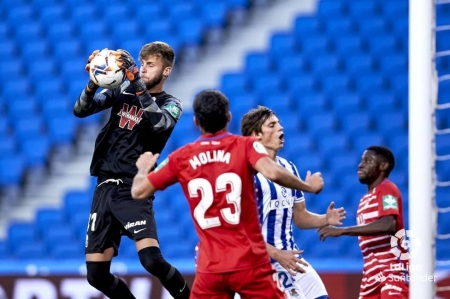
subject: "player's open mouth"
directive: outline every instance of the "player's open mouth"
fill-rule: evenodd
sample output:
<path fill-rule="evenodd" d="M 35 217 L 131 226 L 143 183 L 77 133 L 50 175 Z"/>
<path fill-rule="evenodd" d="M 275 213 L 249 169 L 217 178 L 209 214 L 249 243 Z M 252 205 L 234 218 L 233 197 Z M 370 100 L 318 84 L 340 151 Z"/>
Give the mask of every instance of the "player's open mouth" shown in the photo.
<path fill-rule="evenodd" d="M 284 142 L 284 134 L 281 134 L 279 138 L 280 140 L 280 141 Z"/>

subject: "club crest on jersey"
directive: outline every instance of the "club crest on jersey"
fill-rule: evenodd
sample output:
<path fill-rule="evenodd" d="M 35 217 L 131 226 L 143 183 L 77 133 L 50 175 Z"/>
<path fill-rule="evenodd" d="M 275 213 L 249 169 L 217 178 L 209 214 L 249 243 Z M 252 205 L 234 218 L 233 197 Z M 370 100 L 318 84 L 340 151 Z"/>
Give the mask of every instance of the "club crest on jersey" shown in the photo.
<path fill-rule="evenodd" d="M 386 195 L 382 197 L 383 205 L 383 210 L 393 209 L 398 210 L 398 205 L 397 198 L 394 196 L 390 195 Z"/>
<path fill-rule="evenodd" d="M 130 109 L 128 104 L 124 103 L 123 107 L 119 113 L 116 115 L 120 115 L 119 127 L 124 129 L 126 125 L 129 130 L 132 130 L 136 124 L 139 124 L 142 119 L 142 115 L 144 111 L 141 107 L 138 112 L 137 108 L 138 107 L 133 105 Z"/>

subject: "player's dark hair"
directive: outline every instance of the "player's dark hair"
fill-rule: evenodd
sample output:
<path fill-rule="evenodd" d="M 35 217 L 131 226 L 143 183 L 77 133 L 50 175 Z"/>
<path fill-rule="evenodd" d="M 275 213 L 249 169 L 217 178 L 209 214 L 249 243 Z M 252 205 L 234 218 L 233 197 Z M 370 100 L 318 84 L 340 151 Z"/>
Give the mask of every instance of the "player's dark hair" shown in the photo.
<path fill-rule="evenodd" d="M 193 105 L 194 114 L 201 128 L 202 128 L 208 133 L 215 133 L 225 128 L 227 124 L 228 120 L 229 110 L 229 103 L 227 98 L 224 94 L 217 90 L 210 89 L 199 92 L 195 97 Z"/>
<path fill-rule="evenodd" d="M 395 164 L 395 158 L 392 152 L 389 148 L 382 146 L 371 146 L 366 149 L 366 150 L 370 150 L 375 152 L 378 155 L 384 157 L 387 161 L 389 165 L 385 172 L 386 173 L 386 177 L 388 177 L 390 173 L 394 168 Z"/>
<path fill-rule="evenodd" d="M 263 106 L 258 106 L 257 108 L 253 109 L 248 112 L 242 117 L 241 124 L 241 134 L 244 136 L 251 136 L 253 132 L 256 134 L 262 132 L 262 126 L 265 122 L 265 121 L 271 117 L 276 114 L 272 110 L 267 107 Z"/>
<path fill-rule="evenodd" d="M 141 49 L 139 55 L 139 60 L 141 61 L 145 59 L 149 56 L 151 55 L 155 55 L 159 57 L 163 60 L 164 67 L 173 67 L 175 60 L 175 54 L 171 46 L 164 42 L 159 41 L 155 41 L 144 45 Z"/>

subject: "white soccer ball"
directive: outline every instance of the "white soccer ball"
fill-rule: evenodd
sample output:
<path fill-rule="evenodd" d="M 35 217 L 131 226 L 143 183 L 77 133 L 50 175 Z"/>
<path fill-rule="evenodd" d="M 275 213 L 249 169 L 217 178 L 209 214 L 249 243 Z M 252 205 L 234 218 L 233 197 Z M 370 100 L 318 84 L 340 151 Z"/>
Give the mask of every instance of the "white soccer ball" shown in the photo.
<path fill-rule="evenodd" d="M 122 69 L 118 67 L 113 51 L 108 49 L 103 49 L 91 60 L 90 65 L 90 72 L 89 72 L 91 80 L 95 82 L 99 86 L 106 89 L 111 89 L 120 86 L 124 82 L 125 78 L 125 73 Z"/>

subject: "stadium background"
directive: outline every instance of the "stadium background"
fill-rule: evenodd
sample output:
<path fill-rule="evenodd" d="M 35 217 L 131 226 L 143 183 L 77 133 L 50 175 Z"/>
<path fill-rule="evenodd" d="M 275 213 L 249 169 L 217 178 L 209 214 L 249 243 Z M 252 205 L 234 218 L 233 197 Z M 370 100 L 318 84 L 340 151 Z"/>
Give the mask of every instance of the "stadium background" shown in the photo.
<path fill-rule="evenodd" d="M 281 118 L 287 141 L 281 155 L 295 162 L 303 175 L 307 170 L 322 171 L 327 186 L 319 196 L 307 196 L 307 208 L 314 212 L 324 213 L 330 201 L 346 208 L 348 215 L 344 225 L 354 225 L 357 204 L 365 189 L 357 182 L 356 167 L 363 150 L 371 144 L 384 144 L 392 149 L 398 161 L 391 177 L 403 193 L 407 228 L 408 221 L 408 1 L 351 0 L 213 0 L 209 1 L 191 0 L 128 1 L 114 0 L 1 0 L 0 5 L 0 147 L 0 298 L 86 298 L 101 298 L 84 280 L 84 239 L 94 181 L 88 176 L 88 165 L 95 137 L 104 119 L 104 114 L 77 120 L 71 112 L 74 101 L 88 80 L 84 68 L 86 58 L 95 48 L 128 49 L 136 59 L 141 45 L 154 40 L 166 41 L 176 50 L 177 62 L 166 89 L 183 101 L 185 111 L 162 155 L 196 138 L 198 130 L 193 126 L 190 105 L 194 93 L 204 87 L 219 88 L 229 97 L 233 116 L 230 131 L 238 133 L 240 117 L 248 110 L 262 104 L 274 109 Z M 319 242 L 315 230 L 297 231 L 295 237 L 305 256 L 322 276 L 332 298 L 355 298 L 358 292 L 362 262 L 356 238 L 346 237 Z M 158 195 L 154 203 L 162 250 L 165 256 L 192 280 L 194 271 L 194 248 L 197 239 L 180 187 L 174 186 Z M 124 237 L 118 258 L 113 264 L 114 271 L 128 279 L 139 298 L 169 298 L 141 268 L 132 242 Z M 436 19 L 438 25 L 450 24 L 450 4 L 437 6 Z M 449 260 L 450 240 L 437 240 L 436 260 Z M 437 38 L 437 51 L 450 50 L 450 31 L 443 31 Z M 438 285 L 450 285 L 449 266 L 437 266 Z M 450 74 L 450 60 L 447 55 L 436 59 L 438 74 Z M 438 204 L 449 205 L 449 187 L 438 187 L 435 194 Z M 436 114 L 436 127 L 450 128 L 450 115 L 447 111 Z M 439 217 L 437 229 L 440 234 L 450 234 L 450 217 Z M 438 178 L 450 180 L 449 162 L 438 164 Z M 436 150 L 449 154 L 449 139 L 437 139 Z M 440 86 L 440 102 L 448 101 L 449 84 Z M 450 291 L 441 291 L 440 298 L 450 298 Z"/>

